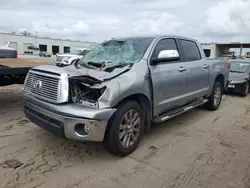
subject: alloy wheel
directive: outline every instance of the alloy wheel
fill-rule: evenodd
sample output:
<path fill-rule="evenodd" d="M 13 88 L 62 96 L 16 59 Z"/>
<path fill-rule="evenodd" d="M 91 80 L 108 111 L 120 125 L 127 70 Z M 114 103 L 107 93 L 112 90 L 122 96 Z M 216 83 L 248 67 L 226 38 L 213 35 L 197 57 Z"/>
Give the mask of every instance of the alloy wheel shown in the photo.
<path fill-rule="evenodd" d="M 214 96 L 214 106 L 218 106 L 220 103 L 222 92 L 221 93 L 221 89 L 222 88 L 218 87 L 215 89 Z"/>
<path fill-rule="evenodd" d="M 120 126 L 119 139 L 121 143 L 121 144 L 124 148 L 128 148 L 130 147 L 138 140 L 141 127 L 141 121 L 139 113 L 135 110 L 132 110 L 132 109 L 127 112 L 126 112 L 121 121 Z"/>

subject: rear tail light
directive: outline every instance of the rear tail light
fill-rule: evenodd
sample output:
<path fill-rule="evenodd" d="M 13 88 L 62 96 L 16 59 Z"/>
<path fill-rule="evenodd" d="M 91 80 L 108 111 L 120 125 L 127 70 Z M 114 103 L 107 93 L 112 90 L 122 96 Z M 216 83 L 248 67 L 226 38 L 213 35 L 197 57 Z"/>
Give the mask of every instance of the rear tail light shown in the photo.
<path fill-rule="evenodd" d="M 18 54 L 16 50 L 14 51 L 15 55 L 15 58 L 18 58 Z"/>
<path fill-rule="evenodd" d="M 227 66 L 229 70 L 231 65 L 229 61 L 228 60 L 227 65 Z"/>

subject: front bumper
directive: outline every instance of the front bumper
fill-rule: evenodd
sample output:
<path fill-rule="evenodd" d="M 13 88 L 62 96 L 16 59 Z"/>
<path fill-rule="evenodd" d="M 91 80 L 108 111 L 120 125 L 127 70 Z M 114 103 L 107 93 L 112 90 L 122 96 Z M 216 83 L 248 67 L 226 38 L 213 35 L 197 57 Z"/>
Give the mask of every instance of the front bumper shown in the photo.
<path fill-rule="evenodd" d="M 233 84 L 229 83 L 227 88 L 227 92 L 231 92 L 240 93 L 242 89 L 242 86 L 246 83 L 241 83 Z"/>
<path fill-rule="evenodd" d="M 75 140 L 90 141 L 95 141 L 99 142 L 103 141 L 108 121 L 113 114 L 117 110 L 112 108 L 104 109 L 96 109 L 80 105 L 74 104 L 63 104 L 57 105 L 45 102 L 35 98 L 28 94 L 25 94 L 24 99 L 24 112 L 27 118 L 33 123 L 57 136 L 61 137 L 65 137 L 69 139 Z M 88 126 L 88 132 L 83 131 L 85 126 Z"/>

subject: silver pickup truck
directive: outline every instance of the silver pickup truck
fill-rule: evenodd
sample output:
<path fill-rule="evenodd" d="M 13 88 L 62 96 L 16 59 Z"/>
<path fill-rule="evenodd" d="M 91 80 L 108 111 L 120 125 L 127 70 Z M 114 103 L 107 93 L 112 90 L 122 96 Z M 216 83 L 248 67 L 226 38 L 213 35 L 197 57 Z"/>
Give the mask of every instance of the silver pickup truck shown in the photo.
<path fill-rule="evenodd" d="M 113 39 L 100 44 L 73 65 L 62 68 L 54 66 L 43 65 L 31 69 L 26 77 L 25 84 L 24 111 L 27 118 L 39 126 L 58 136 L 76 140 L 104 142 L 107 149 L 112 153 L 119 156 L 125 156 L 133 152 L 138 145 L 145 131 L 149 131 L 151 123 L 160 123 L 203 104 L 210 110 L 216 110 L 220 105 L 223 93 L 227 86 L 229 73 L 230 63 L 225 60 L 207 60 L 199 43 L 195 40 L 187 38 L 174 36 L 155 36 L 153 37 L 138 37 Z"/>

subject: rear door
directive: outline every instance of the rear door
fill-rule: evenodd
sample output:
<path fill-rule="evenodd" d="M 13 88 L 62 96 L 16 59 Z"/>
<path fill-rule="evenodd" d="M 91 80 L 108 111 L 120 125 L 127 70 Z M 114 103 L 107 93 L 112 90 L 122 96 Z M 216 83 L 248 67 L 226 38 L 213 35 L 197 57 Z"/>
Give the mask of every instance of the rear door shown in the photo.
<path fill-rule="evenodd" d="M 209 88 L 209 65 L 206 59 L 202 59 L 202 57 L 199 49 L 198 46 L 195 41 L 180 39 L 179 38 L 179 42 L 181 47 L 183 58 L 184 63 L 184 67 L 186 68 L 187 77 L 186 94 L 187 100 L 191 100 L 204 96 L 207 92 Z"/>
<path fill-rule="evenodd" d="M 185 65 L 181 61 L 177 60 L 179 61 L 162 62 L 155 65 L 149 65 L 150 70 L 151 74 L 153 89 L 154 109 L 155 115 L 160 114 L 166 111 L 183 105 L 183 95 L 185 94 L 186 82 L 186 72 L 184 69 L 180 69 Z M 161 50 L 175 50 L 179 51 L 177 44 L 175 39 L 171 38 L 164 38 L 157 42 L 157 43 L 151 56 L 151 59 L 157 58 Z"/>

